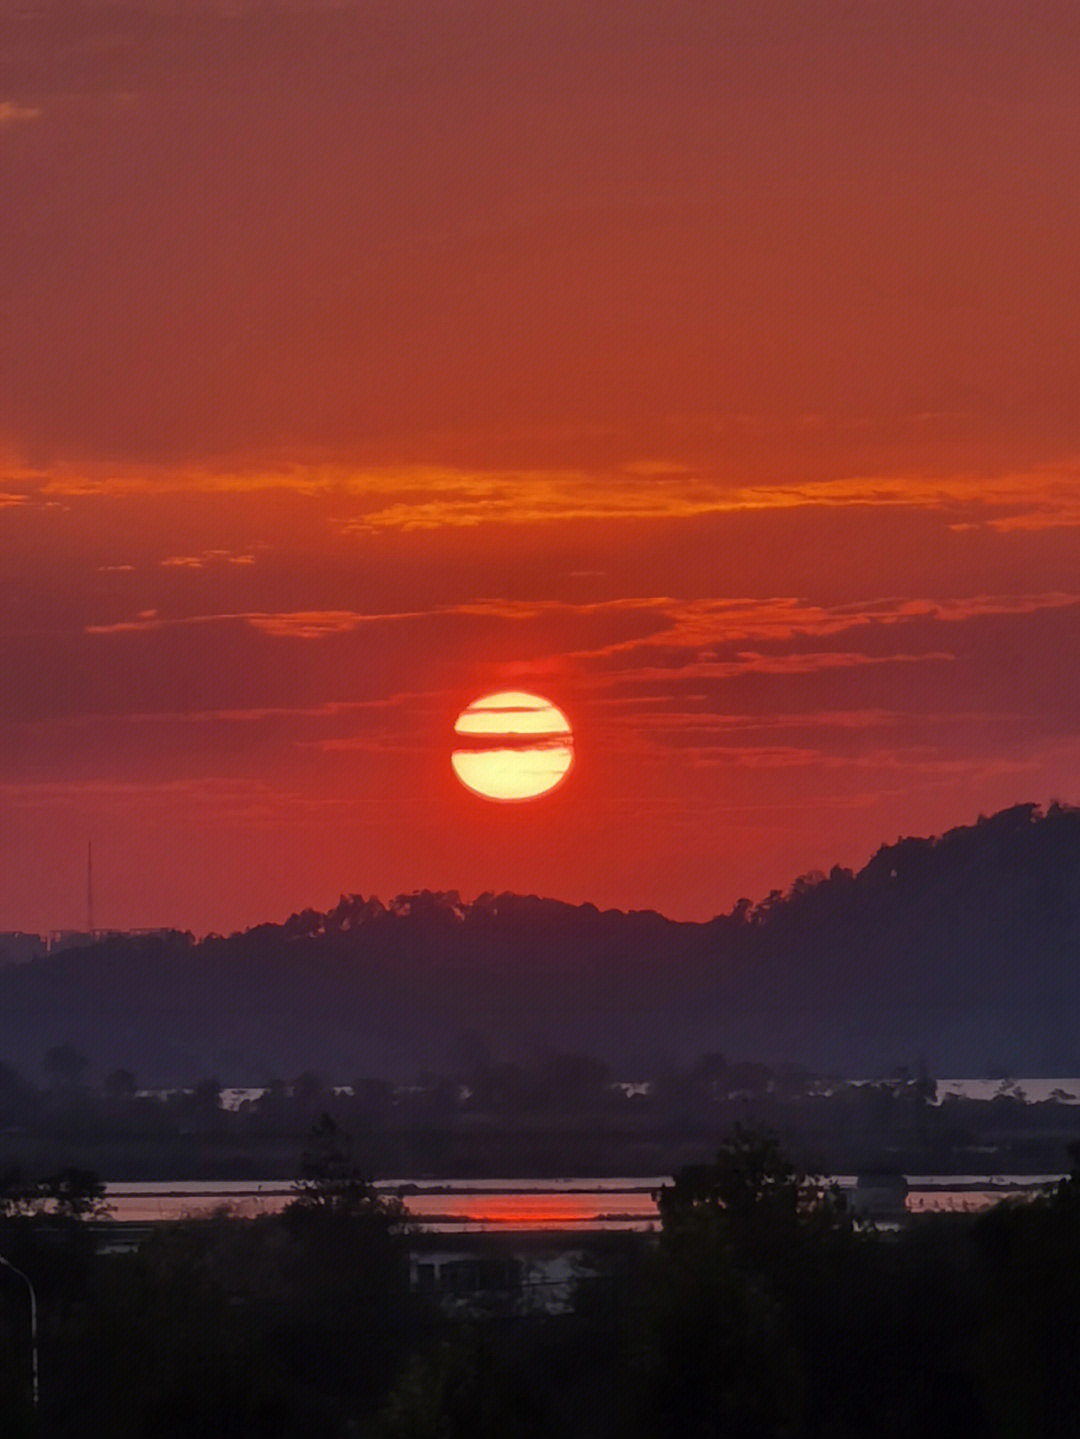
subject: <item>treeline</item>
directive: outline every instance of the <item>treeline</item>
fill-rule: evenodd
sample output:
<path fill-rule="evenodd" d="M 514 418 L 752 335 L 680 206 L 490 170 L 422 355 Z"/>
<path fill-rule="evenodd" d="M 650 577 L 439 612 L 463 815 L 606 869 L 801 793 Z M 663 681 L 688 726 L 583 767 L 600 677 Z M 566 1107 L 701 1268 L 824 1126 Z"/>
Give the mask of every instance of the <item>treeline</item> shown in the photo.
<path fill-rule="evenodd" d="M 846 1075 L 888 1073 L 897 1063 L 922 1054 L 936 1073 L 1080 1074 L 1080 968 L 1080 810 L 1027 804 L 933 838 L 908 838 L 882 847 L 861 869 L 810 873 L 755 905 L 746 899 L 706 924 L 676 924 L 654 913 L 606 911 L 528 896 L 484 895 L 466 904 L 455 892 L 406 895 L 387 906 L 354 894 L 324 914 L 311 910 L 231 936 L 113 936 L 92 945 L 0 967 L 0 1054 L 27 1072 L 39 1063 L 43 1048 L 61 1038 L 94 1057 L 101 1075 L 127 1065 L 158 1088 L 211 1074 L 230 1084 L 259 1084 L 270 1073 L 368 1074 L 402 1084 L 423 1064 L 445 1073 L 456 1036 L 475 1029 L 495 1053 L 525 1063 L 536 1048 L 597 1055 L 625 1077 L 636 1056 L 689 1056 L 719 1049 Z"/>
<path fill-rule="evenodd" d="M 1076 1108 L 1063 1097 L 1029 1104 L 1006 1089 L 992 1100 L 936 1099 L 936 1083 L 916 1065 L 873 1083 L 850 1083 L 800 1070 L 706 1054 L 683 1066 L 668 1063 L 630 1083 L 596 1056 L 548 1050 L 522 1062 L 494 1057 L 480 1036 L 465 1034 L 453 1045 L 452 1069 L 420 1072 L 413 1083 L 401 1085 L 367 1075 L 337 1086 L 314 1072 L 268 1081 L 256 1096 L 226 1096 L 219 1079 L 210 1076 L 165 1094 L 143 1091 L 133 1071 L 120 1068 L 93 1085 L 89 1059 L 68 1043 L 46 1051 L 38 1085 L 8 1064 L 0 1063 L 0 1158 L 18 1156 L 44 1174 L 69 1161 L 116 1179 L 278 1179 L 290 1177 L 298 1143 L 321 1113 L 360 1138 L 376 1173 L 395 1176 L 492 1177 L 671 1173 L 739 1122 L 768 1127 L 809 1169 L 839 1174 L 886 1167 L 909 1173 L 1051 1173 L 1076 1128 Z"/>
<path fill-rule="evenodd" d="M 568 1314 L 452 1316 L 410 1285 L 408 1212 L 370 1192 L 336 1126 L 321 1122 L 305 1160 L 295 1203 L 280 1215 L 242 1221 L 225 1216 L 161 1227 L 134 1253 L 95 1253 L 93 1229 L 79 1218 L 0 1207 L 0 1252 L 20 1273 L 0 1269 L 0 1399 L 6 1434 L 66 1439 L 249 1439 L 506 1439 L 967 1439 L 1054 1439 L 1080 1431 L 1080 1170 L 1035 1202 L 1004 1205 L 981 1216 L 932 1216 L 894 1235 L 856 1227 L 840 1198 L 807 1177 L 769 1136 L 739 1128 L 721 1141 L 710 1161 L 686 1167 L 660 1195 L 660 1233 L 627 1236 L 590 1263 Z M 34 1283 L 40 1316 L 41 1408 L 31 1407 L 27 1296 L 21 1274 Z"/>

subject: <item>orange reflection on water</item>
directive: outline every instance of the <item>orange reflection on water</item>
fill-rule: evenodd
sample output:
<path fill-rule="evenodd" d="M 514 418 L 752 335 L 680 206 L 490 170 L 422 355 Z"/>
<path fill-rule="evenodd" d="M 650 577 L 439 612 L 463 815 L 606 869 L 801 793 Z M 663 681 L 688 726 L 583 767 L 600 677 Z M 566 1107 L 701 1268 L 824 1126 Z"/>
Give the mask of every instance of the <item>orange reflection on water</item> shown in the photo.
<path fill-rule="evenodd" d="M 1017 1185 L 982 1189 L 963 1189 L 952 1191 L 912 1191 L 907 1195 L 906 1206 L 909 1213 L 917 1214 L 946 1213 L 956 1214 L 977 1213 L 1005 1201 L 1018 1202 L 1029 1201 L 1039 1193 L 1041 1186 L 1034 1187 Z"/>
<path fill-rule="evenodd" d="M 410 1218 L 422 1228 L 468 1230 L 489 1226 L 510 1229 L 532 1229 L 645 1227 L 658 1221 L 658 1211 L 649 1189 L 637 1191 L 599 1190 L 524 1193 L 511 1191 L 422 1191 L 403 1195 Z M 183 1185 L 170 1186 L 132 1186 L 128 1192 L 116 1192 L 122 1188 L 114 1185 L 108 1199 L 114 1220 L 148 1223 L 207 1217 L 224 1209 L 238 1219 L 279 1212 L 294 1196 L 290 1187 L 268 1185 L 265 1192 L 245 1192 L 242 1187 Z"/>
<path fill-rule="evenodd" d="M 423 1194 L 409 1197 L 406 1202 L 412 1215 L 422 1224 L 441 1220 L 470 1225 L 487 1225 L 520 1228 L 545 1228 L 576 1227 L 616 1215 L 636 1221 L 654 1221 L 659 1217 L 651 1195 L 630 1193 L 604 1194 L 589 1193 L 485 1194 L 458 1195 L 450 1194 Z"/>

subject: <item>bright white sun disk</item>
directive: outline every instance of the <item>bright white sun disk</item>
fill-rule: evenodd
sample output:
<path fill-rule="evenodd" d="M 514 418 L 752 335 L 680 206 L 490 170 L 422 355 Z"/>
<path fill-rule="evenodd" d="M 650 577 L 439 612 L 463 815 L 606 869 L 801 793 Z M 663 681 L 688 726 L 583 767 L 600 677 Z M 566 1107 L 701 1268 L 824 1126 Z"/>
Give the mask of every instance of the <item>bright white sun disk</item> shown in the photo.
<path fill-rule="evenodd" d="M 455 733 L 474 740 L 472 747 L 454 750 L 451 764 L 460 782 L 473 793 L 489 799 L 508 801 L 531 799 L 550 791 L 568 774 L 573 762 L 573 737 L 568 720 L 561 710 L 542 697 L 519 691 L 505 691 L 483 697 L 473 702 L 456 720 Z"/>

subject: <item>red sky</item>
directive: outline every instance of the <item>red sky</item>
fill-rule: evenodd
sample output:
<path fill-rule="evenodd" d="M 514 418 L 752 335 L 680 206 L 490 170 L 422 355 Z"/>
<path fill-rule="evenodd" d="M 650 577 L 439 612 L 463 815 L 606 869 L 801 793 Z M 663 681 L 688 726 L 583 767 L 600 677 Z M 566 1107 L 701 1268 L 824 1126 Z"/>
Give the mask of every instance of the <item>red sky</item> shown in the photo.
<path fill-rule="evenodd" d="M 86 838 L 95 841 L 98 923 L 228 930 L 359 891 L 387 897 L 417 887 L 534 892 L 701 919 L 833 862 L 858 864 L 898 834 L 934 832 L 1021 799 L 1080 801 L 1080 323 L 1079 18 L 1074 4 L 644 0 L 465 0 L 117 5 L 0 0 L 0 929 L 80 925 Z M 508 688 L 540 691 L 567 713 L 577 733 L 578 765 L 554 794 L 524 805 L 492 806 L 461 789 L 449 768 L 454 716 L 479 693 Z"/>

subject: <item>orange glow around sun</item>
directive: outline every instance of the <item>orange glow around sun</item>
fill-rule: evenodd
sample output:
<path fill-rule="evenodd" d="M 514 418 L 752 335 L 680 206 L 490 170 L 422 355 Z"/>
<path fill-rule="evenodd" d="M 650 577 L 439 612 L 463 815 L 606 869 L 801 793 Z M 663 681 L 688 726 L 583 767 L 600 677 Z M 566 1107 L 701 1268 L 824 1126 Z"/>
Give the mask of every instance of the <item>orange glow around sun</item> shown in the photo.
<path fill-rule="evenodd" d="M 467 789 L 484 798 L 500 801 L 517 801 L 535 798 L 553 789 L 567 776 L 573 763 L 573 737 L 567 717 L 545 698 L 524 692 L 508 691 L 488 695 L 473 702 L 457 719 L 454 732 L 470 745 L 454 750 L 451 761 L 456 776 Z"/>

